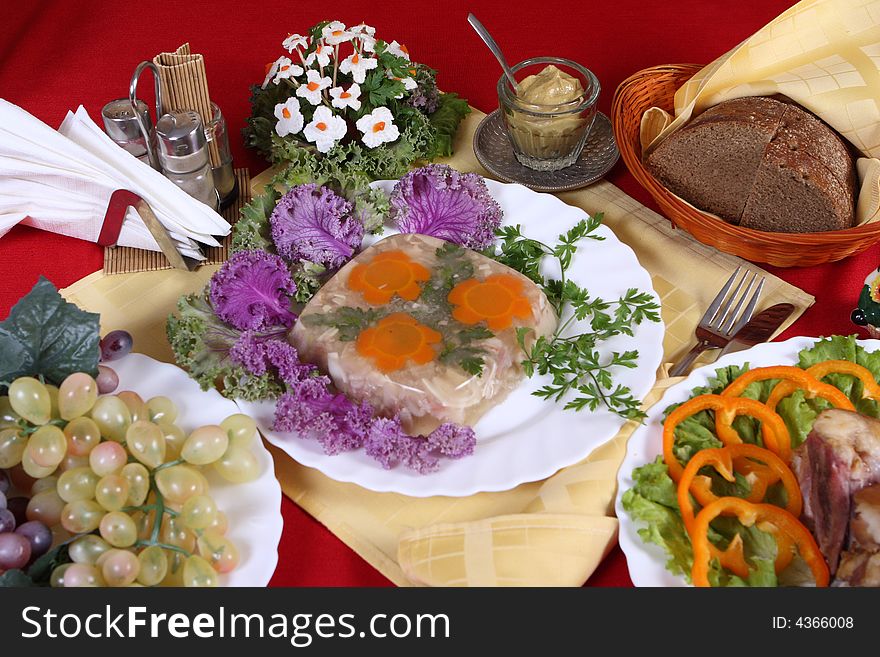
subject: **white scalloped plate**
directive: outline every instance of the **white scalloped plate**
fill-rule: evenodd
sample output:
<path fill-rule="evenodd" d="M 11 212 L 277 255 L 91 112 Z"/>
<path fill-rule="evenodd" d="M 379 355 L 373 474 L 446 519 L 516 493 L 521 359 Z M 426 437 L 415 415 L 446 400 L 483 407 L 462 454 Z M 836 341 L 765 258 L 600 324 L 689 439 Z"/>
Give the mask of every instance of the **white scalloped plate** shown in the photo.
<path fill-rule="evenodd" d="M 716 362 L 696 369 L 684 380 L 668 389 L 661 400 L 650 409 L 644 424 L 628 440 L 626 455 L 618 473 L 618 493 L 616 503 L 616 513 L 619 520 L 619 543 L 626 557 L 630 576 L 635 586 L 646 587 L 675 587 L 688 586 L 687 581 L 665 569 L 667 555 L 658 545 L 643 543 L 637 532 L 638 527 L 621 506 L 621 495 L 633 486 L 632 473 L 634 469 L 654 460 L 662 451 L 662 431 L 664 410 L 671 405 L 686 401 L 694 388 L 707 385 L 718 368 L 749 363 L 751 367 L 797 364 L 799 352 L 815 343 L 818 338 L 796 337 L 782 342 L 766 343 L 719 358 Z M 859 340 L 858 344 L 870 351 L 880 350 L 880 340 Z"/>
<path fill-rule="evenodd" d="M 231 484 L 209 469 L 204 470 L 210 484 L 211 494 L 218 506 L 228 516 L 229 526 L 227 535 L 240 551 L 240 564 L 233 572 L 220 577 L 220 585 L 237 587 L 266 586 L 274 573 L 278 559 L 278 548 L 283 526 L 281 511 L 281 488 L 274 475 L 274 463 L 271 455 L 258 437 L 253 442 L 252 448 L 260 466 L 260 475 L 256 480 L 243 484 Z M 146 400 L 153 396 L 164 395 L 172 399 L 179 411 L 176 423 L 187 433 L 200 426 L 218 423 L 228 416 L 240 412 L 234 401 L 225 398 L 213 389 L 205 391 L 180 368 L 133 352 L 122 359 L 108 363 L 119 375 L 119 386 L 117 391 L 132 390 Z"/>
<path fill-rule="evenodd" d="M 478 492 L 507 490 L 523 483 L 544 479 L 562 468 L 579 461 L 618 432 L 624 420 L 606 410 L 563 411 L 561 404 L 544 401 L 530 394 L 547 382 L 539 377 L 526 380 L 500 404 L 489 411 L 476 425 L 477 444 L 474 455 L 460 460 L 442 460 L 439 472 L 423 476 L 400 466 L 387 471 L 361 450 L 333 456 L 325 455 L 316 441 L 305 440 L 291 434 L 271 431 L 274 404 L 237 402 L 242 410 L 256 419 L 265 438 L 303 465 L 313 467 L 335 480 L 354 483 L 373 491 L 398 493 L 416 497 L 473 495 Z M 568 276 L 597 296 L 613 300 L 631 288 L 654 293 L 650 276 L 640 265 L 633 251 L 617 239 L 610 229 L 602 225 L 598 231 L 605 241 L 582 240 Z M 504 184 L 486 180 L 490 192 L 504 210 L 504 224 L 522 225 L 524 235 L 550 243 L 586 216 L 583 210 L 566 204 L 552 195 L 535 192 L 517 184 Z M 618 336 L 600 346 L 600 353 L 638 349 L 637 368 L 616 371 L 616 380 L 629 387 L 637 398 L 642 398 L 652 387 L 662 356 L 663 324 L 648 322 L 636 327 L 634 337 Z M 389 192 L 395 182 L 385 181 L 377 184 Z"/>

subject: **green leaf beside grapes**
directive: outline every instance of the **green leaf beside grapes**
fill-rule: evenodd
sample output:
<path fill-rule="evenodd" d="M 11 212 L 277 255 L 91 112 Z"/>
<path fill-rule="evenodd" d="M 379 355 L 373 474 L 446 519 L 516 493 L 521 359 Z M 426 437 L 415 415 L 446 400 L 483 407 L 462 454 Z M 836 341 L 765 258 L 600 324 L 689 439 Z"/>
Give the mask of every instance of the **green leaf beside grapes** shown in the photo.
<path fill-rule="evenodd" d="M 70 562 L 67 543 L 62 543 L 34 561 L 26 571 L 18 569 L 11 569 L 0 575 L 0 587 L 11 588 L 22 588 L 40 586 L 48 586 L 53 570 L 59 566 Z"/>
<path fill-rule="evenodd" d="M 84 312 L 74 305 L 65 301 L 51 282 L 42 277 L 32 290 L 13 307 L 7 319 L 0 323 L 0 394 L 4 394 L 10 382 L 21 376 L 41 376 L 47 381 L 57 385 L 73 372 L 82 372 L 96 376 L 99 356 L 99 314 Z"/>

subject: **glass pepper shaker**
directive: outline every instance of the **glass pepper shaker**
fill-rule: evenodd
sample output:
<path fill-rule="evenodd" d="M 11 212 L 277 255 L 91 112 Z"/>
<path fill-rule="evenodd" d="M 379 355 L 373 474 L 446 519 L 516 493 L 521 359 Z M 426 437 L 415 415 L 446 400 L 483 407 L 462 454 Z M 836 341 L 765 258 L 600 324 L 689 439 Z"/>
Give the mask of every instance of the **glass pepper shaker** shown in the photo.
<path fill-rule="evenodd" d="M 219 206 L 219 198 L 215 187 L 204 128 L 198 113 L 191 111 L 178 111 L 164 114 L 156 123 L 156 135 L 158 155 L 165 176 L 191 196 L 217 210 Z"/>

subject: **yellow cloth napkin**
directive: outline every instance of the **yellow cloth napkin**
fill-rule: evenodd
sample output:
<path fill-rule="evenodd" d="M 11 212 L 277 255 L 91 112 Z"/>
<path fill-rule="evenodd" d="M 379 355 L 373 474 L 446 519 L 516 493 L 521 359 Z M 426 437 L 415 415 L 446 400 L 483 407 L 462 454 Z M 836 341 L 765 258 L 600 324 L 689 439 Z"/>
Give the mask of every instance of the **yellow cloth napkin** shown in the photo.
<path fill-rule="evenodd" d="M 524 484 L 510 491 L 480 494 L 464 498 L 412 498 L 391 493 L 377 493 L 330 479 L 314 469 L 303 467 L 275 448 L 276 473 L 286 494 L 397 585 L 582 585 L 616 541 L 617 521 L 612 517 L 616 475 L 632 424 L 613 440 L 593 452 L 585 461 L 565 469 L 542 482 Z M 663 307 L 665 360 L 674 361 L 692 345 L 696 322 L 731 272 L 745 261 L 703 245 L 604 180 L 589 187 L 561 195 L 562 200 L 593 213 L 604 212 L 606 224 L 635 251 L 642 265 L 650 272 Z M 62 291 L 65 297 L 87 310 L 101 313 L 102 331 L 124 328 L 132 333 L 137 350 L 161 360 L 174 361 L 164 334 L 165 321 L 180 295 L 200 289 L 217 268 L 208 265 L 193 273 L 170 270 L 108 276 L 99 271 Z M 789 302 L 797 307 L 784 329 L 814 302 L 813 297 L 764 271 L 767 278 L 762 304 Z M 485 172 L 478 166 L 471 147 L 474 132 L 484 114 L 475 110 L 463 123 L 456 140 L 456 155 L 447 161 L 459 170 Z M 256 192 L 272 177 L 269 171 L 251 181 Z M 669 381 L 661 381 L 651 394 L 656 397 Z"/>
<path fill-rule="evenodd" d="M 674 101 L 675 118 L 660 108 L 651 108 L 643 114 L 640 137 L 644 153 L 702 111 L 725 100 L 749 96 L 785 95 L 816 114 L 855 146 L 864 156 L 857 161 L 857 169 L 861 186 L 856 211 L 856 221 L 861 224 L 880 219 L 880 84 L 880 4 L 875 0 L 802 0 L 730 51 L 708 65 L 677 90 Z"/>

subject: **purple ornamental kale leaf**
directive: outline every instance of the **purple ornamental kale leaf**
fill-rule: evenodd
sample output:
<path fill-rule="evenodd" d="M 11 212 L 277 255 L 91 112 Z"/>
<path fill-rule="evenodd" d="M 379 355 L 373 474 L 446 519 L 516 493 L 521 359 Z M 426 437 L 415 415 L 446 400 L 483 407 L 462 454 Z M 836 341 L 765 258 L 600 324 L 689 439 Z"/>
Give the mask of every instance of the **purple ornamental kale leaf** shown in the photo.
<path fill-rule="evenodd" d="M 295 348 L 287 342 L 284 336 L 273 335 L 268 337 L 253 331 L 245 331 L 239 338 L 229 351 L 229 356 L 232 362 L 241 366 L 253 375 L 260 376 L 273 368 L 280 380 L 289 385 L 294 385 L 303 380 L 314 377 L 317 373 L 317 367 L 308 363 L 302 363 Z"/>
<path fill-rule="evenodd" d="M 270 217 L 271 235 L 277 251 L 291 262 L 309 261 L 332 269 L 340 266 L 350 259 L 363 240 L 364 226 L 352 213 L 352 204 L 329 189 L 311 183 L 294 187 L 280 199 Z"/>
<path fill-rule="evenodd" d="M 432 454 L 423 437 L 415 437 L 407 435 L 402 429 L 399 417 L 392 418 L 379 418 L 375 419 L 366 438 L 364 446 L 366 454 L 379 462 L 385 470 L 390 469 L 399 463 L 404 465 L 422 474 L 426 474 L 437 471 L 439 467 L 439 459 Z"/>
<path fill-rule="evenodd" d="M 262 330 L 275 326 L 290 327 L 297 318 L 290 308 L 290 298 L 297 290 L 284 261 L 279 257 L 260 250 L 235 252 L 212 277 L 210 283 L 210 299 L 217 316 L 223 321 L 239 330 Z"/>
<path fill-rule="evenodd" d="M 472 173 L 462 173 L 446 165 L 432 164 L 409 172 L 399 181 L 392 192 L 390 200 L 390 216 L 402 233 L 417 233 L 431 236 L 477 250 L 488 248 L 495 240 L 495 231 L 501 223 L 502 215 L 501 206 L 490 196 L 483 177 Z"/>
<path fill-rule="evenodd" d="M 426 438 L 427 443 L 430 449 L 438 452 L 449 458 L 457 459 L 472 455 L 476 444 L 475 434 L 473 428 L 469 426 L 458 425 L 453 423 L 444 423 L 431 432 Z"/>
<path fill-rule="evenodd" d="M 475 435 L 471 427 L 445 423 L 426 436 L 411 436 L 406 434 L 402 428 L 399 417 L 379 418 L 374 419 L 364 443 L 365 452 L 380 463 L 386 469 L 390 469 L 399 463 L 422 474 L 430 473 L 439 470 L 439 455 L 457 459 L 473 454 L 475 444 Z"/>
<path fill-rule="evenodd" d="M 277 402 L 273 428 L 278 431 L 294 432 L 305 438 L 314 438 L 320 443 L 325 453 L 331 455 L 360 448 L 363 444 L 371 423 L 373 412 L 368 403 L 356 404 L 340 393 L 334 393 L 329 390 L 330 380 L 324 376 L 314 376 L 288 386 L 288 391 L 281 396 Z"/>

